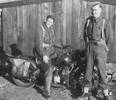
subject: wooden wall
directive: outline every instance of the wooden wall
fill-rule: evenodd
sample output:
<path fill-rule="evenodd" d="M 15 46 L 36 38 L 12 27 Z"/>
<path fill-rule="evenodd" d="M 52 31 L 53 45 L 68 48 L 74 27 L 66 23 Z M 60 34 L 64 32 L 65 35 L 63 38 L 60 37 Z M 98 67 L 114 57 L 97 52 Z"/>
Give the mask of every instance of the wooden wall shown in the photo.
<path fill-rule="evenodd" d="M 41 23 L 43 22 L 48 14 L 53 14 L 55 17 L 55 35 L 58 41 L 63 44 L 65 45 L 66 44 L 70 45 L 75 49 L 83 49 L 83 39 L 82 41 L 83 28 L 85 21 L 86 18 L 90 15 L 90 11 L 91 3 L 89 2 L 84 1 L 80 0 L 64 0 L 53 2 L 48 2 L 47 1 L 44 3 L 35 4 L 29 5 L 24 5 L 15 7 L 3 8 L 3 31 L 4 49 L 7 51 L 5 52 L 10 52 L 9 44 L 17 43 L 19 48 L 21 49 L 24 55 L 32 55 L 32 50 L 35 45 L 38 45 L 39 47 L 39 31 Z M 104 4 L 105 15 L 110 21 L 111 22 L 114 33 L 114 40 L 113 45 L 110 52 L 109 57 L 111 60 L 115 60 L 116 56 L 116 37 L 115 33 L 116 29 L 116 6 L 110 5 L 106 5 Z"/>

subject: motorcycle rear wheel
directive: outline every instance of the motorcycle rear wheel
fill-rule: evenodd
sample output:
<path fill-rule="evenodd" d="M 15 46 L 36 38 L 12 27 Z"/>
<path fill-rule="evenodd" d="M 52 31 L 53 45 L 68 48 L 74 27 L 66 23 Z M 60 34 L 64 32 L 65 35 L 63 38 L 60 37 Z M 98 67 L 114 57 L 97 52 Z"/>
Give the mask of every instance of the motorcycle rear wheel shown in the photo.
<path fill-rule="evenodd" d="M 24 88 L 33 87 L 35 84 L 35 82 L 24 82 L 19 79 L 18 79 L 14 77 L 12 77 L 13 82 L 18 86 L 21 87 L 26 87 Z"/>

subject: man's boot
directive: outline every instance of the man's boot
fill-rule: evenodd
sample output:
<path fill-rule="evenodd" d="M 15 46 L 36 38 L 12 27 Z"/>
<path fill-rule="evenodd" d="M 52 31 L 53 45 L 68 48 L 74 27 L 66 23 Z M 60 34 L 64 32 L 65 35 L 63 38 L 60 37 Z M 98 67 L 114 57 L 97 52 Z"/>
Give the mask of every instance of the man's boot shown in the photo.
<path fill-rule="evenodd" d="M 104 90 L 104 94 L 105 98 L 104 96 L 105 100 L 113 100 L 111 99 L 113 95 L 112 93 L 113 92 L 108 89 L 106 89 Z"/>
<path fill-rule="evenodd" d="M 89 100 L 90 95 L 91 95 L 90 91 L 90 87 L 84 87 L 82 98 L 85 100 Z"/>

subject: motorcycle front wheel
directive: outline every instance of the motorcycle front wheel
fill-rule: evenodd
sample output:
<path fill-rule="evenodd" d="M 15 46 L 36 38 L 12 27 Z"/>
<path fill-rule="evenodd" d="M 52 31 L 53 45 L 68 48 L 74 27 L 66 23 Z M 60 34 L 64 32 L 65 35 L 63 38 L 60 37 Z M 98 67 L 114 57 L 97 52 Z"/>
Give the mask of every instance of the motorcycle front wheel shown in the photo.
<path fill-rule="evenodd" d="M 17 78 L 13 77 L 12 76 L 12 80 L 17 86 L 29 88 L 27 87 L 32 87 L 36 84 L 35 83 L 34 81 L 25 82 Z"/>
<path fill-rule="evenodd" d="M 18 86 L 23 87 L 33 87 L 35 85 L 36 77 L 35 75 L 38 71 L 36 66 L 35 63 L 34 64 L 31 60 L 27 60 L 19 58 L 15 58 L 11 59 L 12 61 L 11 76 L 12 80 L 14 83 L 15 84 Z"/>

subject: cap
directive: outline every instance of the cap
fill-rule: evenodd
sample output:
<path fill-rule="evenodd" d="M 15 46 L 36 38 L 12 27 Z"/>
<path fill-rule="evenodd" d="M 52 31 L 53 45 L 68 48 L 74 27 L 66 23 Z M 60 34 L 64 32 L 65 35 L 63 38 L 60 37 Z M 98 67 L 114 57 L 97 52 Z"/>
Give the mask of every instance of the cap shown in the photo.
<path fill-rule="evenodd" d="M 91 4 L 91 8 L 97 5 L 99 5 L 102 9 L 103 6 L 101 2 L 96 1 Z"/>
<path fill-rule="evenodd" d="M 88 8 L 90 9 L 97 5 L 101 5 L 100 6 L 102 9 L 103 5 L 102 3 L 98 1 L 93 1 L 95 2 L 88 2 Z"/>

